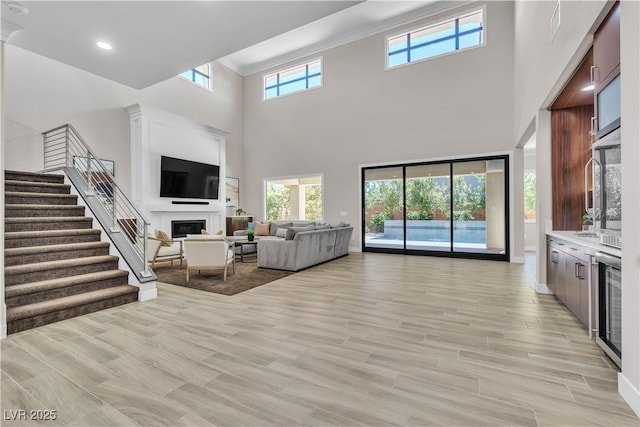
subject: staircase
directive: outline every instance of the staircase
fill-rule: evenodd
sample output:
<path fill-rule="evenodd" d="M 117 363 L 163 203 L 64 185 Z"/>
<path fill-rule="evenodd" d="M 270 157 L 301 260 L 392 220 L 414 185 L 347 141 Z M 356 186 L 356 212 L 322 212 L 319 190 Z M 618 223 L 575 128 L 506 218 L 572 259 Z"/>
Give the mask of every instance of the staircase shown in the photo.
<path fill-rule="evenodd" d="M 100 230 L 91 229 L 93 220 L 84 216 L 84 206 L 77 206 L 77 196 L 70 194 L 70 186 L 63 184 L 64 176 L 12 171 L 5 171 L 5 300 L 7 308 L 7 333 L 13 333 L 138 300 L 138 288 L 128 284 L 128 272 L 118 269 L 118 257 L 109 255 L 109 243 L 100 241 Z"/>

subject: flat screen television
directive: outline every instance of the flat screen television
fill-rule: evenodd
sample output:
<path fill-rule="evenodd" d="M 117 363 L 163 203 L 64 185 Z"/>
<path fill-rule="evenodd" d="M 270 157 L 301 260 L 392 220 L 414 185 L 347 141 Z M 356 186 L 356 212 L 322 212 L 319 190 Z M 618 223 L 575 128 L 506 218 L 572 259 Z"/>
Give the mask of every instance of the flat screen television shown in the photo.
<path fill-rule="evenodd" d="M 218 199 L 219 193 L 219 166 L 180 159 L 165 156 L 161 156 L 161 172 L 160 197 L 181 198 Z"/>

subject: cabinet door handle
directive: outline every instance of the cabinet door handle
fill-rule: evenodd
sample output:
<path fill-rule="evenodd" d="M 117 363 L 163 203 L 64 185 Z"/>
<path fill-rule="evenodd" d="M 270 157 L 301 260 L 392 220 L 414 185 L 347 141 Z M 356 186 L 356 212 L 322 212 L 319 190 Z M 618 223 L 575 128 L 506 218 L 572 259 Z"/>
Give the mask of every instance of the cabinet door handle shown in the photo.
<path fill-rule="evenodd" d="M 577 278 L 579 278 L 578 273 L 579 265 L 580 264 L 576 263 L 574 265 L 574 276 Z"/>
<path fill-rule="evenodd" d="M 590 77 L 591 83 L 595 84 L 596 82 L 596 69 L 599 67 L 595 65 L 592 65 L 590 68 Z"/>
<path fill-rule="evenodd" d="M 584 267 L 584 265 L 580 263 L 579 265 L 578 263 L 578 279 L 583 280 L 584 278 L 582 270 L 582 267 Z"/>
<path fill-rule="evenodd" d="M 592 117 L 591 120 L 591 129 L 590 131 L 591 135 L 595 135 L 597 131 L 597 117 Z"/>

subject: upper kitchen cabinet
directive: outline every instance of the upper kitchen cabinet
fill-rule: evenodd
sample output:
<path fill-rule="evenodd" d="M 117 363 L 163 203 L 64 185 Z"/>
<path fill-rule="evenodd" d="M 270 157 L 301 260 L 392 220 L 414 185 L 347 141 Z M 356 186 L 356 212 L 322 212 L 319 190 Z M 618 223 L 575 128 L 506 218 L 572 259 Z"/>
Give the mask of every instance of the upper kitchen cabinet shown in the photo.
<path fill-rule="evenodd" d="M 605 20 L 594 35 L 593 54 L 593 66 L 591 70 L 591 79 L 595 86 L 594 95 L 595 116 L 592 122 L 592 132 L 597 140 L 620 126 L 620 4 L 616 3 Z"/>
<path fill-rule="evenodd" d="M 617 2 L 602 24 L 594 34 L 592 80 L 596 86 L 596 90 L 606 82 L 611 81 L 615 76 L 619 74 L 620 56 L 620 4 Z"/>

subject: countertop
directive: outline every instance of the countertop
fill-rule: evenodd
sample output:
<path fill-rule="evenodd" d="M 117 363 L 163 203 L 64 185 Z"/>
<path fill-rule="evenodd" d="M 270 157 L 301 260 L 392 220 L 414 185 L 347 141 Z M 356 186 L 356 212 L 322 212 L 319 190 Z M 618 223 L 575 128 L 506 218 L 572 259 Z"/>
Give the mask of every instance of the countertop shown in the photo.
<path fill-rule="evenodd" d="M 576 235 L 577 231 L 551 231 L 546 233 L 549 237 L 554 237 L 601 252 L 618 257 L 622 258 L 622 252 L 620 249 L 600 244 L 598 238 L 585 237 Z"/>

